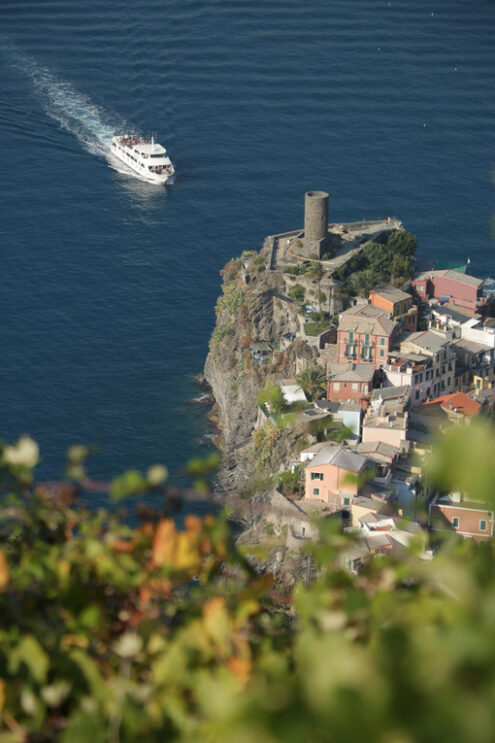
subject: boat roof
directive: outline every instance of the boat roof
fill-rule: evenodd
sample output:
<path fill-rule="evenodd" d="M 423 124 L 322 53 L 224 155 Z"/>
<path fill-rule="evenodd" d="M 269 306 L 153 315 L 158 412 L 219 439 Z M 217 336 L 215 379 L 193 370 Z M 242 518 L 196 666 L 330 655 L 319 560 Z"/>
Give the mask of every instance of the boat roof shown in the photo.
<path fill-rule="evenodd" d="M 144 154 L 166 154 L 166 149 L 159 144 L 155 143 L 138 143 L 135 147 Z"/>

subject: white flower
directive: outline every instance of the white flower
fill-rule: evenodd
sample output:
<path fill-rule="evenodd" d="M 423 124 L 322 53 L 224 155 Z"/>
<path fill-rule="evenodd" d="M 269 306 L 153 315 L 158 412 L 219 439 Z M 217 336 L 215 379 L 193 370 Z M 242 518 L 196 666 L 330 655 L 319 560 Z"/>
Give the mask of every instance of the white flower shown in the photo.
<path fill-rule="evenodd" d="M 168 476 L 168 472 L 167 467 L 161 464 L 157 464 L 150 466 L 146 473 L 146 478 L 149 485 L 154 486 L 158 486 L 162 484 L 166 480 Z"/>
<path fill-rule="evenodd" d="M 28 436 L 22 436 L 15 445 L 9 445 L 5 446 L 3 453 L 4 462 L 8 465 L 15 466 L 24 466 L 31 469 L 35 467 L 39 459 L 39 448 L 37 443 Z"/>
<path fill-rule="evenodd" d="M 137 655 L 143 647 L 143 642 L 140 636 L 133 632 L 126 632 L 115 642 L 114 647 L 115 652 L 122 658 L 131 658 Z"/>

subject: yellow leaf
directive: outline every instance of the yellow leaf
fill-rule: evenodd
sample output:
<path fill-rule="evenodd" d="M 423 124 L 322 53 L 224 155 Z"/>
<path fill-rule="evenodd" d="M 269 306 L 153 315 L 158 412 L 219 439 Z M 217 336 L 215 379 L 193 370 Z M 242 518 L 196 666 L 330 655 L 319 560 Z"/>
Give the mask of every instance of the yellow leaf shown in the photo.
<path fill-rule="evenodd" d="M 180 532 L 177 536 L 177 547 L 174 562 L 174 568 L 178 570 L 191 570 L 199 567 L 201 562 L 197 538 L 194 533 L 186 532 Z"/>

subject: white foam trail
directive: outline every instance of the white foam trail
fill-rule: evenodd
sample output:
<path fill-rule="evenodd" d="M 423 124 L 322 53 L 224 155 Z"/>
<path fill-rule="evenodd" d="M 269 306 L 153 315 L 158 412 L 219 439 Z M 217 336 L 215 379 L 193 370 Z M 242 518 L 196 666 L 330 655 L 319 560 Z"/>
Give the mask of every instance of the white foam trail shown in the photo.
<path fill-rule="evenodd" d="M 88 153 L 109 158 L 109 149 L 112 137 L 118 131 L 126 129 L 124 121 L 112 121 L 110 115 L 99 106 L 95 104 L 86 96 L 80 93 L 69 83 L 60 79 L 56 74 L 34 60 L 19 52 L 13 45 L 3 43 L 3 49 L 8 52 L 9 61 L 32 81 L 35 93 L 47 115 L 59 123 L 62 128 L 75 136 Z"/>

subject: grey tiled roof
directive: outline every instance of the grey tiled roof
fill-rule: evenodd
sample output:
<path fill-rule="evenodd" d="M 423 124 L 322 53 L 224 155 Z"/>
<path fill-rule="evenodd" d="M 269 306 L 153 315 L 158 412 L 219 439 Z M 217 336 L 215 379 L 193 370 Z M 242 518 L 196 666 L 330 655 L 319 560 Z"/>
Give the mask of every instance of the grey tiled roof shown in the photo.
<path fill-rule="evenodd" d="M 373 441 L 358 444 L 355 448 L 358 453 L 363 456 L 373 458 L 373 455 L 379 455 L 387 459 L 391 459 L 396 455 L 399 450 L 397 447 L 384 442 Z"/>
<path fill-rule="evenodd" d="M 492 347 L 478 342 L 463 338 L 452 340 L 452 346 L 463 349 L 469 351 L 473 353 L 478 353 L 486 351 L 490 351 Z"/>
<path fill-rule="evenodd" d="M 414 282 L 431 278 L 444 278 L 475 287 L 478 287 L 484 283 L 484 280 L 475 277 L 468 274 L 464 274 L 450 269 L 443 269 L 445 270 L 427 271 L 423 272 L 414 277 Z"/>
<path fill-rule="evenodd" d="M 330 367 L 330 380 L 333 382 L 368 382 L 372 381 L 375 371 L 375 367 L 370 364 L 358 364 L 348 363 L 346 364 L 335 364 Z"/>
<path fill-rule="evenodd" d="M 411 299 L 411 295 L 401 290 L 390 285 L 376 287 L 373 291 L 375 294 L 393 303 L 408 300 L 406 299 Z"/>
<path fill-rule="evenodd" d="M 396 321 L 390 318 L 388 312 L 371 304 L 353 306 L 340 315 L 338 330 L 372 334 L 390 336 L 396 325 Z"/>
<path fill-rule="evenodd" d="M 316 465 L 331 464 L 348 471 L 360 473 L 366 464 L 366 459 L 341 447 L 329 444 L 328 448 L 321 449 L 308 466 L 312 467 Z"/>
<path fill-rule="evenodd" d="M 408 343 L 412 343 L 418 347 L 437 353 L 450 343 L 450 339 L 441 336 L 430 331 L 417 331 L 419 332 L 412 333 L 402 340 L 401 347 Z"/>
<path fill-rule="evenodd" d="M 406 385 L 402 386 L 392 387 L 387 387 L 374 390 L 371 397 L 372 400 L 377 400 L 381 399 L 384 401 L 394 399 L 402 398 L 408 396 L 410 392 L 410 387 Z"/>

